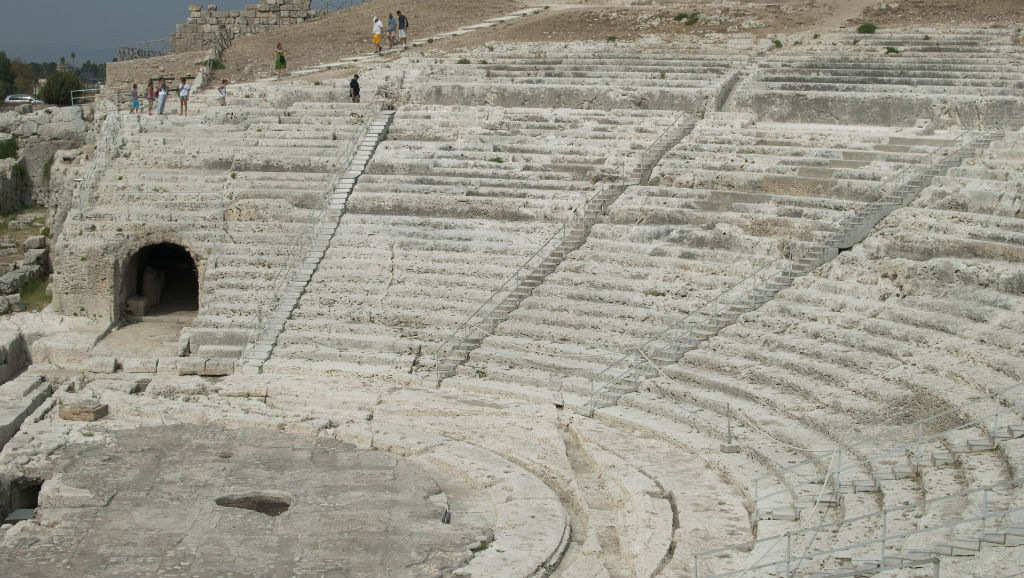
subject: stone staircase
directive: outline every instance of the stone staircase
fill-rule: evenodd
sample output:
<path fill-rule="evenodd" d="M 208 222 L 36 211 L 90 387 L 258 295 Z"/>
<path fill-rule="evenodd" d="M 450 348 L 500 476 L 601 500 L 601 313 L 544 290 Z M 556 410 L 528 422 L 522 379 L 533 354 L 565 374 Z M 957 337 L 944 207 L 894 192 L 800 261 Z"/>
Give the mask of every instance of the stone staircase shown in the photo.
<path fill-rule="evenodd" d="M 442 380 L 455 374 L 456 370 L 495 328 L 517 309 L 522 301 L 530 296 L 549 274 L 556 270 L 569 254 L 583 245 L 595 223 L 628 186 L 635 184 L 646 184 L 654 167 L 664 154 L 691 132 L 702 115 L 696 107 L 693 113 L 681 113 L 665 131 L 641 154 L 640 161 L 628 178 L 620 176 L 618 181 L 606 186 L 585 202 L 580 214 L 576 215 L 550 239 L 486 302 L 451 336 L 439 346 L 435 359 L 435 384 L 440 385 Z M 449 342 L 453 342 L 460 331 L 464 332 L 458 343 L 446 351 Z M 506 291 L 506 286 L 511 288 L 503 298 L 494 297 Z M 553 248 L 541 257 L 547 247 L 553 244 Z M 531 265 L 531 261 L 539 260 L 539 264 Z M 479 315 L 480 321 L 472 322 Z"/>
<path fill-rule="evenodd" d="M 957 148 L 945 155 L 934 153 L 919 164 L 909 168 L 889 182 L 891 188 L 882 198 L 859 209 L 851 216 L 843 218 L 823 241 L 795 254 L 790 258 L 764 267 L 687 317 L 675 328 L 670 328 L 657 339 L 665 344 L 654 348 L 655 339 L 641 348 L 642 353 L 621 358 L 617 370 L 601 372 L 610 376 L 602 385 L 593 387 L 588 412 L 615 404 L 624 395 L 636 391 L 642 381 L 656 374 L 658 369 L 647 364 L 652 363 L 657 366 L 673 363 L 705 341 L 736 321 L 741 315 L 754 310 L 771 300 L 777 293 L 791 286 L 795 280 L 834 258 L 841 251 L 851 247 L 865 238 L 879 221 L 894 210 L 907 204 L 935 177 L 944 174 L 950 167 L 959 165 L 964 159 L 987 147 L 1000 136 L 1001 130 L 979 134 L 970 142 L 960 142 Z"/>
<path fill-rule="evenodd" d="M 304 252 L 301 263 L 295 271 L 267 317 L 256 321 L 259 325 L 256 338 L 243 354 L 242 372 L 248 374 L 259 373 L 264 363 L 270 356 L 279 336 L 323 258 L 345 212 L 346 203 L 352 191 L 379 143 L 386 138 L 395 111 L 381 111 L 376 114 L 366 128 L 344 176 L 338 180 L 327 202 L 326 211 L 321 215 L 312 235 L 312 243 Z"/>

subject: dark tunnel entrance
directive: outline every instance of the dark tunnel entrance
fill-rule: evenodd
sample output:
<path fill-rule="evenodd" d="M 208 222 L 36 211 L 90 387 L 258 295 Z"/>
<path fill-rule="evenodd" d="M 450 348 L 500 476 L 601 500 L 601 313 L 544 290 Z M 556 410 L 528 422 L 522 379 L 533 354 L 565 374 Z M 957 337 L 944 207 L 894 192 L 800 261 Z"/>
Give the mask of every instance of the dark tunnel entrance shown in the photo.
<path fill-rule="evenodd" d="M 160 315 L 198 310 L 199 298 L 199 288 L 197 268 L 194 260 L 187 250 L 179 245 L 168 243 L 145 246 L 129 259 L 124 276 L 124 311 L 128 316 L 137 318 L 147 315 Z"/>

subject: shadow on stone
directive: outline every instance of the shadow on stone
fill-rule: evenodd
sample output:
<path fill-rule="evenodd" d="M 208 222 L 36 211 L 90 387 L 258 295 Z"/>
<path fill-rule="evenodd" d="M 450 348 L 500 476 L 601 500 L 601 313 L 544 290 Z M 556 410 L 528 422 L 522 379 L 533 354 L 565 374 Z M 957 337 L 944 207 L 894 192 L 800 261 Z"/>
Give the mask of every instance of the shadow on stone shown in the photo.
<path fill-rule="evenodd" d="M 220 506 L 246 509 L 254 511 L 270 516 L 278 516 L 290 509 L 291 501 L 290 497 L 284 496 L 274 496 L 266 494 L 245 494 L 243 495 L 234 495 L 224 496 L 216 499 L 215 503 Z"/>

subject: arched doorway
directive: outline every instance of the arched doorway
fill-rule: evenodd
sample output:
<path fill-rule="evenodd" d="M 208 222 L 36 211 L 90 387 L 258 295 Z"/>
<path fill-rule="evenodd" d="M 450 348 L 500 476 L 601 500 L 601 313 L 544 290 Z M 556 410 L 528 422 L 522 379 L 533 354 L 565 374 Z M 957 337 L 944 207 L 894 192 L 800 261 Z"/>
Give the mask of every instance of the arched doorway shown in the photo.
<path fill-rule="evenodd" d="M 123 298 L 122 309 L 128 316 L 137 318 L 152 315 L 162 315 L 198 311 L 199 297 L 199 288 L 197 268 L 194 259 L 184 247 L 169 242 L 143 247 L 128 260 L 123 280 Z"/>

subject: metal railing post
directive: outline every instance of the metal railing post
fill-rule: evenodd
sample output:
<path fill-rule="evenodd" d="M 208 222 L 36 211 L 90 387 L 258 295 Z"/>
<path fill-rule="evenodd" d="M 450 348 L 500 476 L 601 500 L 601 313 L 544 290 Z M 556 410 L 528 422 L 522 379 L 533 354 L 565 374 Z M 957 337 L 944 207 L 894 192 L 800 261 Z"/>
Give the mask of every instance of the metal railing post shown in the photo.
<path fill-rule="evenodd" d="M 987 509 L 988 497 L 988 487 L 983 492 L 983 511 L 981 521 L 981 534 L 983 539 L 986 529 L 986 524 L 988 513 Z"/>
<path fill-rule="evenodd" d="M 842 449 L 837 449 L 836 468 L 835 482 L 836 492 L 837 496 L 841 491 L 841 482 L 842 460 Z"/>
<path fill-rule="evenodd" d="M 792 578 L 791 567 L 791 548 L 792 536 L 790 532 L 786 532 L 786 560 L 785 567 L 786 565 L 785 576 L 787 578 Z"/>
<path fill-rule="evenodd" d="M 700 555 L 695 553 L 694 557 L 694 561 L 693 578 L 699 578 L 699 563 Z"/>
<path fill-rule="evenodd" d="M 880 560 L 884 560 L 886 551 L 887 531 L 887 517 L 888 513 L 885 511 L 883 511 L 882 524 L 882 534 L 880 550 Z"/>

